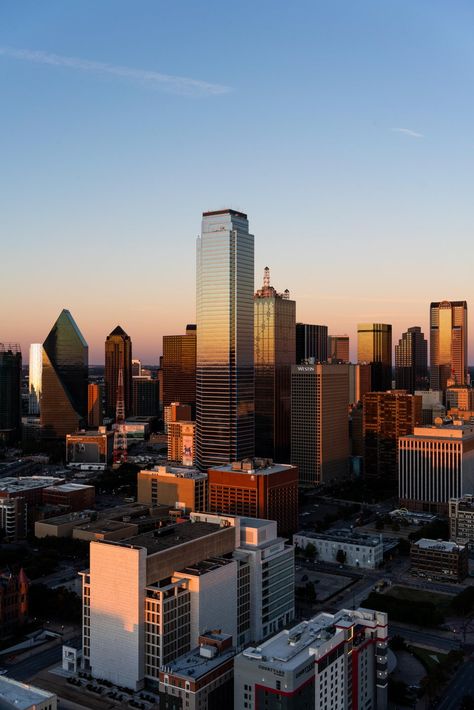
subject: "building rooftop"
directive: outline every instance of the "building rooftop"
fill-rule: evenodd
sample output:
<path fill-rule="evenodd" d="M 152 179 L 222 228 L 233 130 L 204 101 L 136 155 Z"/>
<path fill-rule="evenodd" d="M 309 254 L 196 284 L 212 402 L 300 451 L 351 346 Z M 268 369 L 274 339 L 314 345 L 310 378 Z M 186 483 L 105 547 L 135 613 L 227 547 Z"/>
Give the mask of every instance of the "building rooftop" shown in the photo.
<path fill-rule="evenodd" d="M 177 466 L 167 464 L 165 465 L 157 465 L 150 469 L 145 469 L 139 472 L 142 474 L 150 474 L 148 475 L 158 474 L 162 476 L 168 476 L 171 478 L 175 477 L 188 479 L 201 480 L 207 479 L 207 474 L 196 469 L 192 468 Z"/>
<path fill-rule="evenodd" d="M 451 440 L 454 439 L 465 439 L 474 437 L 474 424 L 464 422 L 464 420 L 454 420 L 447 418 L 438 417 L 439 421 L 432 425 L 414 427 L 414 433 L 405 437 L 400 438 L 405 439 L 431 438 Z"/>
<path fill-rule="evenodd" d="M 66 483 L 64 484 L 60 484 L 56 486 L 49 486 L 46 490 L 54 489 L 56 491 L 64 493 L 76 492 L 82 490 L 88 490 L 96 488 L 92 485 L 73 483 Z"/>
<path fill-rule="evenodd" d="M 195 648 L 171 662 L 165 667 L 161 669 L 168 673 L 180 676 L 187 680 L 197 680 L 209 673 L 216 670 L 219 666 L 225 663 L 234 657 L 236 653 L 236 649 L 232 647 L 216 653 L 216 649 L 211 646 L 204 646 Z M 209 655 L 202 655 L 202 649 L 209 649 Z M 211 636 L 207 633 L 206 636 Z"/>
<path fill-rule="evenodd" d="M 37 488 L 42 488 L 54 486 L 64 482 L 64 478 L 60 478 L 45 476 L 33 476 L 29 477 L 20 477 L 16 478 L 12 477 L 7 477 L 0 479 L 0 491 L 11 493 L 29 490 Z"/>
<path fill-rule="evenodd" d="M 43 703 L 49 700 L 53 701 L 56 696 L 53 694 L 33 686 L 19 682 L 5 676 L 0 676 L 0 701 L 1 707 L 10 707 L 19 710 L 27 710 L 34 707 L 39 703 Z"/>
<path fill-rule="evenodd" d="M 422 549 L 440 551 L 451 553 L 455 552 L 459 552 L 464 550 L 464 546 L 450 541 L 434 540 L 423 538 L 411 544 L 413 547 L 417 547 Z"/>
<path fill-rule="evenodd" d="M 137 530 L 137 526 L 132 523 L 109 519 L 103 519 L 91 522 L 86 522 L 77 526 L 77 529 L 96 534 L 114 532 L 130 528 L 135 531 Z"/>
<path fill-rule="evenodd" d="M 179 573 L 191 576 L 201 576 L 210 572 L 212 572 L 233 562 L 233 559 L 217 558 L 210 558 L 205 560 L 204 560 L 180 570 Z"/>
<path fill-rule="evenodd" d="M 295 467 L 289 464 L 282 464 L 274 463 L 271 459 L 257 458 L 248 458 L 241 461 L 232 462 L 221 466 L 212 466 L 209 470 L 235 473 L 259 475 L 270 475 L 276 473 L 292 470 L 296 470 Z"/>
<path fill-rule="evenodd" d="M 120 541 L 112 543 L 105 541 L 102 544 L 116 544 L 131 547 L 144 547 L 147 551 L 148 555 L 152 555 L 194 540 L 219 532 L 222 528 L 218 525 L 209 523 L 197 522 L 186 522 L 174 525 L 170 525 L 145 533 L 135 536 L 124 541 Z"/>
<path fill-rule="evenodd" d="M 246 219 L 248 214 L 228 208 L 226 209 L 211 211 L 203 212 L 203 217 L 221 215 L 228 214 Z"/>
<path fill-rule="evenodd" d="M 318 533 L 310 531 L 302 531 L 295 534 L 299 536 L 311 539 L 342 543 L 375 547 L 383 545 L 382 536 L 373 535 L 355 532 L 348 529 L 335 529 L 322 533 Z"/>

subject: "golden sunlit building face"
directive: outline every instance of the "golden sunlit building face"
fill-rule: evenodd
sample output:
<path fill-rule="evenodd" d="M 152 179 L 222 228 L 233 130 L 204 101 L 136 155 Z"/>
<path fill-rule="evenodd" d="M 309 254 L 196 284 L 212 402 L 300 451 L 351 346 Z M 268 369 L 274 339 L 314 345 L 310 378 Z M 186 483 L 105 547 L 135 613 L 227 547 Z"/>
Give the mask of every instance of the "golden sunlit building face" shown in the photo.
<path fill-rule="evenodd" d="M 430 310 L 430 380 L 431 388 L 435 390 L 445 390 L 449 381 L 458 386 L 467 383 L 467 301 L 445 301 L 431 303 Z"/>
<path fill-rule="evenodd" d="M 372 391 L 384 391 L 391 388 L 392 372 L 392 327 L 390 324 L 368 323 L 358 324 L 358 363 L 371 363 L 372 368 L 371 379 L 371 387 Z"/>

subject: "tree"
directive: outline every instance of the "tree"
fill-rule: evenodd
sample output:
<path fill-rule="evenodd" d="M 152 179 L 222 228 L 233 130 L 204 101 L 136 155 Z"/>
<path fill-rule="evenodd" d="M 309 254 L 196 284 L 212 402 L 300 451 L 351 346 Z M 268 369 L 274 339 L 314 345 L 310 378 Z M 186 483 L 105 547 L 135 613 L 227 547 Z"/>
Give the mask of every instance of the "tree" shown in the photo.
<path fill-rule="evenodd" d="M 347 556 L 346 552 L 341 548 L 339 548 L 336 554 L 336 561 L 341 564 L 344 564 L 346 560 Z"/>
<path fill-rule="evenodd" d="M 305 556 L 308 560 L 313 561 L 317 554 L 316 546 L 311 543 L 308 543 L 305 548 L 304 553 L 305 551 Z"/>

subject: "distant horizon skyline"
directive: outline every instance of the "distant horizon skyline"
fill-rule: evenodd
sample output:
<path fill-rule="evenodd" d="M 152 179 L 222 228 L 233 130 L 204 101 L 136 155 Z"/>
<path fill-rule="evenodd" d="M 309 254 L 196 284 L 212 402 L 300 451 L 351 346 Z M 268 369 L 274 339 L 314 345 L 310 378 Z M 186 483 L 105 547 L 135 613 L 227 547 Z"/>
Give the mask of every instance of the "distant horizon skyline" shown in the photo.
<path fill-rule="evenodd" d="M 277 291 L 288 288 L 296 301 L 297 321 L 328 325 L 330 334 L 349 334 L 355 359 L 357 322 L 392 323 L 394 344 L 408 327 L 419 324 L 428 339 L 429 302 L 444 299 L 474 301 L 471 261 L 474 208 L 472 197 L 474 94 L 469 89 L 474 71 L 474 3 L 458 0 L 447 5 L 426 0 L 391 4 L 373 0 L 333 3 L 242 0 L 238 3 L 143 0 L 137 13 L 126 0 L 84 0 L 80 3 L 4 0 L 0 5 L 0 67 L 2 158 L 1 189 L 0 340 L 20 343 L 24 357 L 30 342 L 42 342 L 63 307 L 69 308 L 90 346 L 90 362 L 102 363 L 105 336 L 119 323 L 128 332 L 141 361 L 158 362 L 163 335 L 184 332 L 186 323 L 195 321 L 195 242 L 202 212 L 230 207 L 247 213 L 255 240 L 256 288 L 267 264 Z M 474 361 L 474 327 L 468 339 Z"/>

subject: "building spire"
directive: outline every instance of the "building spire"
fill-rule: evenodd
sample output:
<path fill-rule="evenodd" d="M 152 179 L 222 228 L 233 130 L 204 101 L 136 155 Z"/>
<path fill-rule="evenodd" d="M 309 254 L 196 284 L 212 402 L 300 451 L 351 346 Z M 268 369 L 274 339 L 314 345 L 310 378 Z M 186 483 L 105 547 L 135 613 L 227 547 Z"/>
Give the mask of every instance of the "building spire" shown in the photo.
<path fill-rule="evenodd" d="M 270 270 L 268 266 L 267 265 L 264 269 L 263 287 L 264 291 L 270 288 Z"/>

